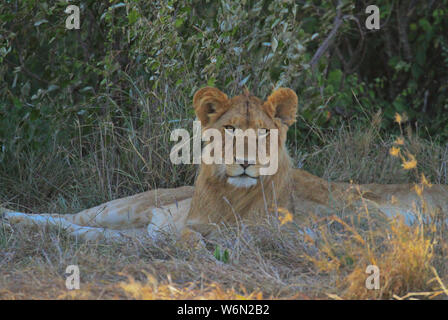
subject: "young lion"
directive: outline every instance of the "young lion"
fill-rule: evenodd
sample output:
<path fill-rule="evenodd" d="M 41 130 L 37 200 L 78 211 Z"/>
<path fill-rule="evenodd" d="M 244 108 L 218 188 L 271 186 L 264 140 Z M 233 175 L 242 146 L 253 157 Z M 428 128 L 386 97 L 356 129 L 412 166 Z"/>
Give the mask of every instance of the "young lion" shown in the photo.
<path fill-rule="evenodd" d="M 255 223 L 267 215 L 287 210 L 293 214 L 295 220 L 300 223 L 311 213 L 319 215 L 342 209 L 354 209 L 367 206 L 387 215 L 402 213 L 410 221 L 410 212 L 415 210 L 416 206 L 422 206 L 422 198 L 425 199 L 426 210 L 435 210 L 448 214 L 448 186 L 440 185 L 425 188 L 421 197 L 416 194 L 412 185 L 382 185 L 374 184 L 362 185 L 328 182 L 303 170 L 293 168 L 292 163 L 285 145 L 288 127 L 296 121 L 298 99 L 293 90 L 285 88 L 276 89 L 265 101 L 247 93 L 231 98 L 216 88 L 207 87 L 201 89 L 194 95 L 193 106 L 203 130 L 212 129 L 218 130 L 223 138 L 222 144 L 225 150 L 225 136 L 234 134 L 236 129 L 262 129 L 266 136 L 273 130 L 278 130 L 278 149 L 276 154 L 272 154 L 270 145 L 268 157 L 277 156 L 278 170 L 273 175 L 263 175 L 260 170 L 267 165 L 261 163 L 258 158 L 253 162 L 246 159 L 236 159 L 238 155 L 233 148 L 235 162 L 229 164 L 201 163 L 194 188 L 189 186 L 172 189 L 159 189 L 116 200 L 85 210 L 73 215 L 45 214 L 26 214 L 0 208 L 4 219 L 10 223 L 58 225 L 66 229 L 70 234 L 88 239 L 95 239 L 102 237 L 117 239 L 127 235 L 148 235 L 154 238 L 161 231 L 173 231 L 186 236 L 194 231 L 206 236 L 220 223 L 233 224 L 240 220 Z"/>

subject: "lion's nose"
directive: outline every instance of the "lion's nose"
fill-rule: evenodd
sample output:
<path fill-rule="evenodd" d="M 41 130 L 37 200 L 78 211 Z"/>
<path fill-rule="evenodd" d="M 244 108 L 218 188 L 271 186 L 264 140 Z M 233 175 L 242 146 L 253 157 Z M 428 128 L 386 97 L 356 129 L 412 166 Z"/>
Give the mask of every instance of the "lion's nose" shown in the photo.
<path fill-rule="evenodd" d="M 236 159 L 235 157 L 235 162 L 239 163 L 240 165 L 241 166 L 245 169 L 251 165 L 247 159 Z"/>
<path fill-rule="evenodd" d="M 249 164 L 248 161 L 243 161 L 245 162 L 240 164 L 245 170 L 248 166 L 249 168 Z"/>

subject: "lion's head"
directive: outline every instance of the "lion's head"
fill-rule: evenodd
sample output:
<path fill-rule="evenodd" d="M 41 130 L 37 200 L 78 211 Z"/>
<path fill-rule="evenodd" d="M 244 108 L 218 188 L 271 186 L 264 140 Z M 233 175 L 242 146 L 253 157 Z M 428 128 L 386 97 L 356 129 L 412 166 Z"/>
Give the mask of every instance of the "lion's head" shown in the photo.
<path fill-rule="evenodd" d="M 272 169 L 268 175 L 276 174 L 285 166 L 290 165 L 285 148 L 286 135 L 289 126 L 295 122 L 297 109 L 297 96 L 291 89 L 281 88 L 274 92 L 264 101 L 246 92 L 241 95 L 231 98 L 216 88 L 206 87 L 198 91 L 194 96 L 193 103 L 196 114 L 201 123 L 203 131 L 211 129 L 215 129 L 221 133 L 222 140 L 220 144 L 222 149 L 220 163 L 202 164 L 202 169 L 207 170 L 210 175 L 221 181 L 238 188 L 248 188 L 257 186 L 260 176 L 266 174 L 268 168 Z M 260 158 L 259 149 L 264 142 L 266 158 L 263 162 Z M 241 138 L 243 148 L 241 153 L 237 153 L 237 141 Z M 229 156 L 229 162 L 224 159 L 226 147 L 230 147 Z M 273 154 L 276 150 L 278 165 L 273 166 Z M 275 143 L 279 147 L 275 149 L 271 142 Z M 247 138 L 251 132 L 253 140 Z"/>
<path fill-rule="evenodd" d="M 274 174 L 264 174 L 266 167 L 266 162 L 261 162 L 258 156 L 249 160 L 247 143 L 250 139 L 244 139 L 244 154 L 235 152 L 235 143 L 230 153 L 231 163 L 201 163 L 199 174 L 195 183 L 195 189 L 189 214 L 189 223 L 193 224 L 226 221 L 231 222 L 236 213 L 243 217 L 252 217 L 273 207 L 278 204 L 287 203 L 286 198 L 290 196 L 286 191 L 293 175 L 291 161 L 285 146 L 288 127 L 295 122 L 298 103 L 297 95 L 291 89 L 281 88 L 276 90 L 264 101 L 248 93 L 231 98 L 216 88 L 206 87 L 196 93 L 193 100 L 194 109 L 204 131 L 208 129 L 212 129 L 220 133 L 223 155 L 225 156 L 226 143 L 225 137 L 233 138 L 236 131 L 251 129 L 256 133 L 257 148 L 261 139 L 266 138 L 266 156 L 271 160 L 275 148 L 271 148 L 276 141 L 277 169 Z M 271 141 L 273 129 L 277 130 L 276 139 Z"/>

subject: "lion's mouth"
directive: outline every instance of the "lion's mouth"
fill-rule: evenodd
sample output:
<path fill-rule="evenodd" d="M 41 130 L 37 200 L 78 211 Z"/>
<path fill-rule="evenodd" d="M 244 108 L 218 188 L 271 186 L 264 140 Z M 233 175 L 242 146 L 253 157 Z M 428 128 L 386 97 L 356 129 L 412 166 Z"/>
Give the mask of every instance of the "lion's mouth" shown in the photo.
<path fill-rule="evenodd" d="M 258 177 L 253 177 L 245 173 L 242 174 L 237 176 L 228 176 L 227 181 L 230 185 L 240 188 L 248 188 L 254 186 L 258 183 Z"/>
<path fill-rule="evenodd" d="M 257 179 L 260 177 L 255 177 L 250 175 L 246 173 L 244 173 L 239 176 L 241 177 L 248 177 L 253 179 Z"/>
<path fill-rule="evenodd" d="M 251 175 L 244 172 L 244 173 L 237 175 L 228 175 L 228 178 L 243 178 L 245 177 L 254 179 L 258 179 L 260 177 L 256 177 L 252 176 Z"/>

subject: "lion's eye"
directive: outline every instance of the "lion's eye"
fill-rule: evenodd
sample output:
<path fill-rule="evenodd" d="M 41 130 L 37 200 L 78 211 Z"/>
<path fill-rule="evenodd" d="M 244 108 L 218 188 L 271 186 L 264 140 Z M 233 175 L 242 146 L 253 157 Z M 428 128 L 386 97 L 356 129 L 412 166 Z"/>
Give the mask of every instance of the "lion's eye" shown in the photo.
<path fill-rule="evenodd" d="M 224 128 L 226 132 L 230 134 L 234 134 L 235 129 L 236 128 L 230 125 L 225 125 Z"/>
<path fill-rule="evenodd" d="M 270 130 L 265 128 L 261 129 L 258 129 L 258 136 L 261 137 L 265 137 L 269 135 Z"/>

